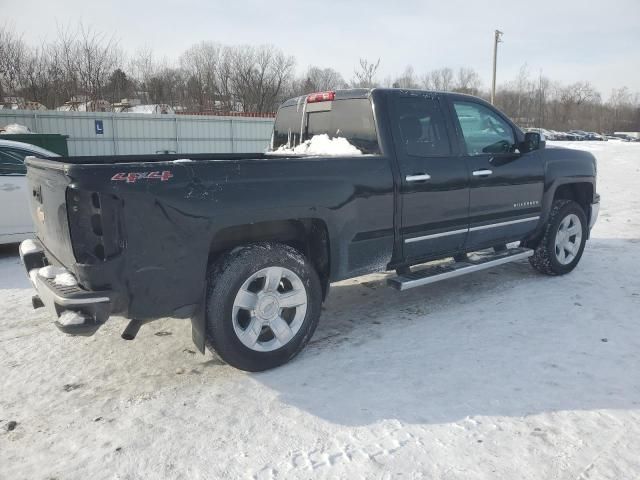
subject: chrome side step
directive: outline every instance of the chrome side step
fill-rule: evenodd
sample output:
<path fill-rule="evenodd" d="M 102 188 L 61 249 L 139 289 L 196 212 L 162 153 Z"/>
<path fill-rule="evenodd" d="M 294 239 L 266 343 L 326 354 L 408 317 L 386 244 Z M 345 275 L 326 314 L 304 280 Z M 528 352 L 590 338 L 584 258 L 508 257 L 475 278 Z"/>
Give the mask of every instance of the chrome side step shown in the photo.
<path fill-rule="evenodd" d="M 390 286 L 398 290 L 404 290 L 475 272 L 511 262 L 527 258 L 533 255 L 534 250 L 525 248 L 514 248 L 496 253 L 487 253 L 481 252 L 472 254 L 467 261 L 450 263 L 428 267 L 414 272 L 407 273 L 388 279 L 387 282 Z"/>

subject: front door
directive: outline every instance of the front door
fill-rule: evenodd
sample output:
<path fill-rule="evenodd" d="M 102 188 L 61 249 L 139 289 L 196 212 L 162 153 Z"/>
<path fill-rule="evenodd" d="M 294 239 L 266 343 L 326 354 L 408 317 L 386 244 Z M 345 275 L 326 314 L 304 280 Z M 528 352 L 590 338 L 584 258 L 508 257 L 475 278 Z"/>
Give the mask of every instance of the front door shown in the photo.
<path fill-rule="evenodd" d="M 513 126 L 502 117 L 500 113 L 487 105 L 470 99 L 459 100 L 453 99 L 451 105 L 463 142 L 462 148 L 466 150 L 466 159 L 470 175 L 470 193 L 469 232 L 466 242 L 466 249 L 480 249 L 518 240 L 535 230 L 541 214 L 541 206 L 544 184 L 544 170 L 541 156 L 535 151 L 522 154 L 518 150 L 517 138 Z"/>
<path fill-rule="evenodd" d="M 401 236 L 403 244 L 403 255 L 406 261 L 412 262 L 435 257 L 459 250 L 464 245 L 467 233 L 469 200 L 468 174 L 464 158 L 456 154 L 452 133 L 453 125 L 447 122 L 439 97 L 428 93 L 399 92 L 391 97 L 392 132 L 401 175 L 400 195 L 401 209 Z"/>

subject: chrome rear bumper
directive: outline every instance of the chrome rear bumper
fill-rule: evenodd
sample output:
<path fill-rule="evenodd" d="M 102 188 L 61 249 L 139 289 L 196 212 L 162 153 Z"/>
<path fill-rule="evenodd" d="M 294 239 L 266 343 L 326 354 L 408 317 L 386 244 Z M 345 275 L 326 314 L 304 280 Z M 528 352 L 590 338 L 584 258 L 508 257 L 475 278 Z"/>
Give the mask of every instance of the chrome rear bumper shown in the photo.
<path fill-rule="evenodd" d="M 92 335 L 109 316 L 111 309 L 111 302 L 110 291 L 88 291 L 79 286 L 73 274 L 63 267 L 51 267 L 48 263 L 43 246 L 39 241 L 30 239 L 24 241 L 20 244 L 19 251 L 22 262 L 43 306 L 47 308 L 53 319 L 56 326 L 65 333 L 77 335 Z M 40 303 L 34 300 L 34 307 Z"/>

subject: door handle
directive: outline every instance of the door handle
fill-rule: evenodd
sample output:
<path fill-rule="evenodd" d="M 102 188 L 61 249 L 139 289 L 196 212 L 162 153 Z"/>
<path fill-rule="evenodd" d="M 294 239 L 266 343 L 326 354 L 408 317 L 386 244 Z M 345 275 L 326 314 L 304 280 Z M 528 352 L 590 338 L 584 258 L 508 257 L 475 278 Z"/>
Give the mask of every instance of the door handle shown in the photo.
<path fill-rule="evenodd" d="M 473 176 L 488 176 L 492 174 L 493 173 L 492 170 L 486 169 L 480 169 L 482 170 L 477 170 L 472 172 Z"/>
<path fill-rule="evenodd" d="M 409 182 L 423 181 L 431 179 L 431 175 L 424 173 L 420 173 L 422 174 L 407 175 L 405 178 L 406 181 Z"/>

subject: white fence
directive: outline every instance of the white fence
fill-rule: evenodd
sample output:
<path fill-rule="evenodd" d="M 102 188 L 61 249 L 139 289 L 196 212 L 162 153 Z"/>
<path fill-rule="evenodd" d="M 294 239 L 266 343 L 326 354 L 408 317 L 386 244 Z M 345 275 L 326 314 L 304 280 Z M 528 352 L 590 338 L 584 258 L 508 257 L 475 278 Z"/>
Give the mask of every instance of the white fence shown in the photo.
<path fill-rule="evenodd" d="M 0 110 L 0 127 L 15 123 L 27 126 L 35 133 L 50 133 L 67 135 L 70 156 L 95 155 L 150 154 L 167 151 L 181 153 L 263 152 L 267 147 L 271 136 L 273 118 L 216 117 L 218 116 L 132 114 L 126 113 L 37 111 L 17 110 Z"/>

